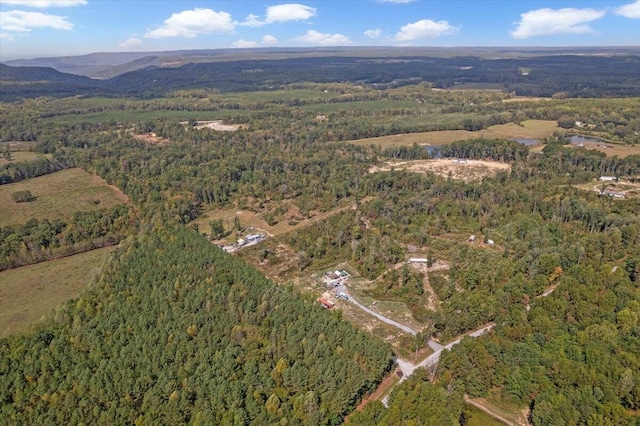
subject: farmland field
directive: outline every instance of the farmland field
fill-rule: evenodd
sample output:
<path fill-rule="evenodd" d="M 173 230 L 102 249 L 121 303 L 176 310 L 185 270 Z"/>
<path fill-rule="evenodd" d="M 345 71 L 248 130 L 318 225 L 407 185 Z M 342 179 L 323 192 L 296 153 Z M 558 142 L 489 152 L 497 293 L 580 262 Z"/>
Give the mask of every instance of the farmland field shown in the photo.
<path fill-rule="evenodd" d="M 348 142 L 358 145 L 378 145 L 382 148 L 413 145 L 414 143 L 425 145 L 441 145 L 450 143 L 461 140 L 473 139 L 482 137 L 487 138 L 504 138 L 511 139 L 515 138 L 540 139 L 551 136 L 554 131 L 560 130 L 556 121 L 542 120 L 526 120 L 520 125 L 513 123 L 492 126 L 486 129 L 475 132 L 463 130 L 451 130 L 406 134 L 394 135 L 379 137 L 354 140 Z"/>
<path fill-rule="evenodd" d="M 3 207 L 0 217 L 0 226 L 23 223 L 32 218 L 41 219 L 63 219 L 71 216 L 77 211 L 89 211 L 101 209 L 128 202 L 127 197 L 117 189 L 108 185 L 103 179 L 78 168 L 73 168 L 11 184 L 0 185 L 0 203 Z M 34 202 L 16 203 L 11 200 L 11 195 L 17 191 L 29 190 L 35 198 Z"/>
<path fill-rule="evenodd" d="M 80 293 L 91 279 L 97 275 L 100 267 L 115 247 L 107 247 L 63 258 L 0 272 L 0 338 L 29 330 L 29 325 L 57 307 L 59 303 L 74 297 Z"/>

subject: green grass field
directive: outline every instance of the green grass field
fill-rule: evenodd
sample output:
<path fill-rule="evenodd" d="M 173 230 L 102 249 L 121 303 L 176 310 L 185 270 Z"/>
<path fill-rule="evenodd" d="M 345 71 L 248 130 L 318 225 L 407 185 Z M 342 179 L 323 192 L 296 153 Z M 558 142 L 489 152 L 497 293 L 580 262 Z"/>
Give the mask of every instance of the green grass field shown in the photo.
<path fill-rule="evenodd" d="M 116 188 L 110 186 L 100 177 L 90 174 L 79 168 L 73 168 L 11 184 L 0 185 L 0 205 L 2 209 L 0 213 L 0 226 L 23 223 L 32 218 L 53 220 L 71 217 L 76 211 L 89 211 L 101 209 L 128 202 L 126 196 Z M 28 189 L 36 199 L 25 203 L 15 203 L 11 198 L 12 193 Z"/>
<path fill-rule="evenodd" d="M 30 325 L 57 307 L 59 303 L 75 297 L 82 291 L 92 278 L 98 274 L 100 267 L 115 247 L 107 247 L 76 255 L 0 272 L 0 338 L 25 332 L 30 329 Z"/>

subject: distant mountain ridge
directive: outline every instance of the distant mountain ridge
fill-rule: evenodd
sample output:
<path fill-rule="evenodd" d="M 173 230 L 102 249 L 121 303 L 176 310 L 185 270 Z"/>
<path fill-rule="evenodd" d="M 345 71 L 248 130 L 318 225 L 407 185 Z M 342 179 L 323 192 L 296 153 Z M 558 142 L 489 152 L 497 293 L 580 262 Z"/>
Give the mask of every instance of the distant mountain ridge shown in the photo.
<path fill-rule="evenodd" d="M 455 56 L 475 56 L 487 59 L 521 58 L 536 56 L 559 55 L 640 55 L 640 47 L 472 47 L 397 47 L 379 46 L 377 47 L 336 47 L 314 48 L 262 48 L 240 49 L 211 49 L 138 52 L 104 52 L 73 56 L 11 60 L 3 63 L 16 67 L 51 67 L 61 72 L 85 76 L 97 79 L 106 79 L 150 66 L 162 67 L 183 65 L 187 63 L 200 63 L 236 60 L 265 59 L 279 59 L 326 56 L 353 56 L 386 57 L 409 56 L 428 56 L 445 58 Z"/>
<path fill-rule="evenodd" d="M 372 48 L 277 49 L 246 49 L 162 52 L 157 55 L 141 54 L 94 54 L 95 61 L 88 55 L 73 59 L 73 66 L 102 72 L 102 78 L 93 78 L 59 71 L 51 67 L 15 67 L 0 63 L 0 102 L 40 96 L 62 97 L 80 95 L 119 96 L 162 96 L 168 92 L 178 90 L 201 89 L 229 92 L 270 90 L 294 83 L 313 82 L 319 83 L 350 82 L 384 88 L 424 82 L 443 89 L 493 88 L 526 96 L 601 97 L 617 97 L 640 96 L 640 82 L 636 76 L 640 65 L 640 48 L 573 49 L 533 48 L 520 50 L 509 48 Z M 60 66 L 62 58 L 50 58 L 51 62 Z"/>

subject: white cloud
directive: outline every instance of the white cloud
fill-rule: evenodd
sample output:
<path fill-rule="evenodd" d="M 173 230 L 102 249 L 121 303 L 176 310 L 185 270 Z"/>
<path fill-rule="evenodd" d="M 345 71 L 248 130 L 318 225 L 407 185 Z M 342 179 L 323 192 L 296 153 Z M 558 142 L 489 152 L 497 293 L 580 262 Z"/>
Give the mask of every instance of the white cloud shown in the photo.
<path fill-rule="evenodd" d="M 135 37 L 131 37 L 118 45 L 119 47 L 127 49 L 133 49 L 142 46 L 143 42 L 141 39 Z"/>
<path fill-rule="evenodd" d="M 257 27 L 261 26 L 265 24 L 263 21 L 260 21 L 259 16 L 253 14 L 249 14 L 245 20 L 241 25 L 243 25 L 253 27 Z"/>
<path fill-rule="evenodd" d="M 12 35 L 8 33 L 0 32 L 0 40 L 14 41 L 15 39 Z"/>
<path fill-rule="evenodd" d="M 242 48 L 254 48 L 264 46 L 272 46 L 278 43 L 277 38 L 271 35 L 265 35 L 260 42 L 251 41 L 247 41 L 242 39 L 236 41 L 232 43 L 231 47 Z"/>
<path fill-rule="evenodd" d="M 603 10 L 566 8 L 560 9 L 554 9 L 544 8 L 542 9 L 534 10 L 521 14 L 521 20 L 517 22 L 518 26 L 515 30 L 510 32 L 511 36 L 516 39 L 525 39 L 537 36 L 565 34 L 587 34 L 596 32 L 586 23 L 599 19 L 607 13 Z"/>
<path fill-rule="evenodd" d="M 166 19 L 163 26 L 147 32 L 144 37 L 154 38 L 173 37 L 186 37 L 193 38 L 200 34 L 224 33 L 233 31 L 237 23 L 231 19 L 231 15 L 225 11 L 217 12 L 211 9 L 198 8 L 191 10 L 187 10 L 177 13 L 172 14 L 170 18 Z"/>
<path fill-rule="evenodd" d="M 87 0 L 1 0 L 0 3 L 12 5 L 24 6 L 28 7 L 37 8 L 66 7 L 79 6 L 88 4 Z"/>
<path fill-rule="evenodd" d="M 252 48 L 259 47 L 258 43 L 254 41 L 247 41 L 245 40 L 241 39 L 234 42 L 230 46 L 237 48 Z"/>
<path fill-rule="evenodd" d="M 618 15 L 634 19 L 640 19 L 640 0 L 633 3 L 621 6 L 615 9 L 615 13 Z"/>
<path fill-rule="evenodd" d="M 66 17 L 56 15 L 52 15 L 35 12 L 29 12 L 17 10 L 0 12 L 0 27 L 5 31 L 28 32 L 35 28 L 51 28 L 61 30 L 72 30 L 73 24 L 68 21 Z"/>
<path fill-rule="evenodd" d="M 300 4 L 283 4 L 281 5 L 271 6 L 267 8 L 265 23 L 269 23 L 295 21 L 304 21 L 316 15 L 316 10 L 315 8 Z"/>
<path fill-rule="evenodd" d="M 376 39 L 380 37 L 381 33 L 381 29 L 376 29 L 374 30 L 368 30 L 364 32 L 364 35 L 369 38 Z"/>
<path fill-rule="evenodd" d="M 265 35 L 262 39 L 262 45 L 267 46 L 272 46 L 278 43 L 278 39 L 275 37 L 271 35 Z"/>
<path fill-rule="evenodd" d="M 316 15 L 316 10 L 315 8 L 300 4 L 284 4 L 267 7 L 265 19 L 261 21 L 259 15 L 249 14 L 240 25 L 252 27 L 259 27 L 264 25 L 278 22 L 299 21 L 305 21 Z"/>
<path fill-rule="evenodd" d="M 446 21 L 436 21 L 425 19 L 402 26 L 400 31 L 395 35 L 395 41 L 402 42 L 408 42 L 421 39 L 438 37 L 444 35 L 453 34 L 458 32 L 458 28 L 451 25 Z"/>
<path fill-rule="evenodd" d="M 295 38 L 294 40 L 321 46 L 336 46 L 353 45 L 353 43 L 347 36 L 340 34 L 333 34 L 321 33 L 313 30 L 309 30 L 306 34 Z"/>

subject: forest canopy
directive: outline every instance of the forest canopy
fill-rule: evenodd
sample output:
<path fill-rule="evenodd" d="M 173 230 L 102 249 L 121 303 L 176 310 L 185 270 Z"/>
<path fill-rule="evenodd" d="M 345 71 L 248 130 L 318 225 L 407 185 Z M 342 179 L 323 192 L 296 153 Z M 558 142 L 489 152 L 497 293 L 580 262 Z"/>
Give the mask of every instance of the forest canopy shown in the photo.
<path fill-rule="evenodd" d="M 9 424 L 85 423 L 202 424 L 268 424 L 285 419 L 290 424 L 338 424 L 362 395 L 374 389 L 382 374 L 391 367 L 392 353 L 389 346 L 366 335 L 325 310 L 270 282 L 252 267 L 230 256 L 186 228 L 159 226 L 123 242 L 106 267 L 104 275 L 76 300 L 72 300 L 56 313 L 55 323 L 30 335 L 0 340 L 0 416 Z"/>

